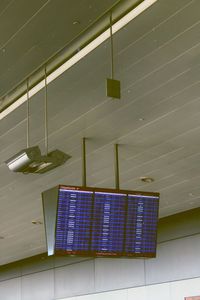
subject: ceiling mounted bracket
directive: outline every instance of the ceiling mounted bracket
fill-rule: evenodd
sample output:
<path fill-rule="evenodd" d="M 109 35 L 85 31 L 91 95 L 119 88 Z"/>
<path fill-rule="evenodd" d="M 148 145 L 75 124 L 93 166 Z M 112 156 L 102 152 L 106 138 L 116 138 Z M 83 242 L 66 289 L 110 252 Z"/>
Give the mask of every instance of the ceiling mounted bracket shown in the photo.
<path fill-rule="evenodd" d="M 87 182 L 86 178 L 87 174 L 86 165 L 86 139 L 84 136 L 82 139 L 82 186 L 85 187 L 87 186 Z"/>
<path fill-rule="evenodd" d="M 115 187 L 118 191 L 120 189 L 120 185 L 119 172 L 119 157 L 118 146 L 120 145 L 116 144 L 114 146 L 114 159 L 115 175 Z"/>

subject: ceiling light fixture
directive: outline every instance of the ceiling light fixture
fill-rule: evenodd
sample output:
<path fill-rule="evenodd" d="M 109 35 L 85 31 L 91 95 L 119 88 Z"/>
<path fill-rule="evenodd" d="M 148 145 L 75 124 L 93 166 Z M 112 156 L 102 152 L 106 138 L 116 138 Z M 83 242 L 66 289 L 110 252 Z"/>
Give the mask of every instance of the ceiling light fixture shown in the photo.
<path fill-rule="evenodd" d="M 42 225 L 44 223 L 42 221 L 38 220 L 33 220 L 32 223 L 34 225 Z"/>
<path fill-rule="evenodd" d="M 140 180 L 145 183 L 150 183 L 154 182 L 154 179 L 152 177 L 148 177 L 144 176 L 146 177 L 140 177 Z"/>
<path fill-rule="evenodd" d="M 41 152 L 38 146 L 34 146 L 34 147 L 27 148 L 22 150 L 13 156 L 5 162 L 9 169 L 14 172 L 20 172 L 24 174 L 34 173 L 35 174 L 42 174 L 47 172 L 55 168 L 64 164 L 70 157 L 69 155 L 57 149 L 48 153 L 47 155 L 41 155 Z"/>
<path fill-rule="evenodd" d="M 14 172 L 20 172 L 26 174 L 33 173 L 38 174 L 42 174 L 47 172 L 55 168 L 64 164 L 70 157 L 69 155 L 57 149 L 48 153 L 48 120 L 47 115 L 48 111 L 47 100 L 47 86 L 46 81 L 47 77 L 46 68 L 45 66 L 45 143 L 46 155 L 41 155 L 41 152 L 39 146 L 29 147 L 29 97 L 28 80 L 27 83 L 27 100 L 28 98 L 27 105 L 27 148 L 23 149 L 13 156 L 6 161 L 5 162 L 10 170 Z"/>
<path fill-rule="evenodd" d="M 188 195 L 191 197 L 195 197 L 194 193 L 190 192 Z"/>
<path fill-rule="evenodd" d="M 74 20 L 76 21 L 73 21 L 73 25 L 80 25 L 80 22 L 78 20 Z"/>
<path fill-rule="evenodd" d="M 109 28 L 88 44 L 72 57 L 64 63 L 58 68 L 47 76 L 46 83 L 48 84 L 57 78 L 66 71 L 95 49 L 110 37 L 110 28 Z M 112 29 L 113 35 L 125 26 L 131 21 L 152 5 L 159 0 L 145 0 L 115 23 L 113 24 Z M 8 107 L 0 113 L 0 120 L 2 119 L 21 105 L 27 101 L 27 94 L 24 94 Z M 45 87 L 45 80 L 41 80 L 37 85 L 30 89 L 29 93 L 29 97 L 32 97 L 42 89 Z"/>

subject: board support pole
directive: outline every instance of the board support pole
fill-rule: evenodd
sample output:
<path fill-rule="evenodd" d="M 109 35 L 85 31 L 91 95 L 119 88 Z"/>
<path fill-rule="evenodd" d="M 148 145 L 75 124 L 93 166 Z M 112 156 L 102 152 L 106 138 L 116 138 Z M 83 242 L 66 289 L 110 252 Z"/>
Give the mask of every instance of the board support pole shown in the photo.
<path fill-rule="evenodd" d="M 115 144 L 114 147 L 114 159 L 115 175 L 115 187 L 116 189 L 120 189 L 119 176 L 119 161 L 118 148 L 118 144 Z"/>
<path fill-rule="evenodd" d="M 84 136 L 82 139 L 82 186 L 85 187 L 86 187 L 87 184 L 86 179 L 86 173 L 87 175 L 86 170 L 86 139 Z"/>
<path fill-rule="evenodd" d="M 27 80 L 27 148 L 29 148 L 30 144 L 30 104 L 29 89 L 29 77 Z"/>

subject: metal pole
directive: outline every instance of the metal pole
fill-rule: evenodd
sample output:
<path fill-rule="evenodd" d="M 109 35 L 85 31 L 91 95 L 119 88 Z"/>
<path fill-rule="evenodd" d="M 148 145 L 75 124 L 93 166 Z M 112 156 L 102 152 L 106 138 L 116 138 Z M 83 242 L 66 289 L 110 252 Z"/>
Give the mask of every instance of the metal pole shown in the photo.
<path fill-rule="evenodd" d="M 47 76 L 46 65 L 45 67 L 45 143 L 46 155 L 48 155 L 48 110 L 47 95 Z"/>
<path fill-rule="evenodd" d="M 115 185 L 116 189 L 119 189 L 120 188 L 119 177 L 119 163 L 118 148 L 118 144 L 115 144 L 114 146 L 115 162 Z"/>
<path fill-rule="evenodd" d="M 86 187 L 86 140 L 85 136 L 82 140 L 82 186 L 85 187 Z"/>
<path fill-rule="evenodd" d="M 114 77 L 114 54 L 113 39 L 112 24 L 112 10 L 110 13 L 110 34 L 111 50 L 111 79 L 115 78 Z"/>
<path fill-rule="evenodd" d="M 30 105 L 29 96 L 29 79 L 27 79 L 27 148 L 29 148 L 30 132 L 30 107 L 29 103 Z"/>

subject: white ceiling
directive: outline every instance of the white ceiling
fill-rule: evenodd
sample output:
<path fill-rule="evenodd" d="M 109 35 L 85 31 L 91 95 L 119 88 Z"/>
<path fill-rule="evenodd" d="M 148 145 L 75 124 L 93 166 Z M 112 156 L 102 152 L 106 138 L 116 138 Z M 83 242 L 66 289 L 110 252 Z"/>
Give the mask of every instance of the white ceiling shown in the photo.
<path fill-rule="evenodd" d="M 200 82 L 200 64 L 199 60 L 200 48 L 199 36 L 200 30 L 200 2 L 196 0 L 159 0 L 154 5 L 114 36 L 116 72 L 116 78 L 121 80 L 122 100 L 111 100 L 106 97 L 105 82 L 110 72 L 110 61 L 109 42 L 105 43 L 48 86 L 49 114 L 49 140 L 50 150 L 57 148 L 73 156 L 64 166 L 42 175 L 24 175 L 10 172 L 6 166 L 4 161 L 26 146 L 26 104 L 20 107 L 0 122 L 0 235 L 5 237 L 0 243 L 0 265 L 46 251 L 44 226 L 35 226 L 30 222 L 34 219 L 42 220 L 41 192 L 58 184 L 81 185 L 81 137 L 87 137 L 87 182 L 89 186 L 114 187 L 113 144 L 119 143 L 121 188 L 128 189 L 154 191 L 160 192 L 160 217 L 197 207 L 200 203 Z M 44 151 L 44 90 L 31 99 L 31 145 L 39 144 Z M 152 176 L 155 182 L 147 184 L 141 182 L 140 176 Z"/>
<path fill-rule="evenodd" d="M 37 69 L 56 53 L 73 40 L 89 26 L 95 22 L 102 14 L 119 0 L 66 0 L 36 0 L 32 1 L 22 0 L 0 0 L 0 64 L 1 68 L 0 75 L 0 97 L 5 95 L 22 81 L 31 73 Z M 74 25 L 73 23 L 79 21 Z"/>

